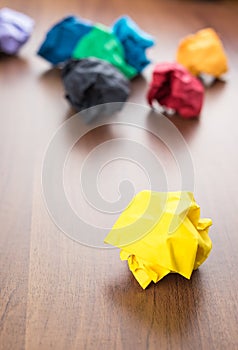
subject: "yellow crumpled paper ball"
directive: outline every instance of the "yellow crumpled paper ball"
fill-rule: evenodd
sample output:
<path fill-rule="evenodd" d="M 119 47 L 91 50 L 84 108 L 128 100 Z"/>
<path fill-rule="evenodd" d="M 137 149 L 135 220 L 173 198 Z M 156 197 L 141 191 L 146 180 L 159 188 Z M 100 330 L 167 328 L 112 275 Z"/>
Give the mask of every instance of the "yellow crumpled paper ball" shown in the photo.
<path fill-rule="evenodd" d="M 222 43 L 217 34 L 214 30 L 210 28 L 206 28 L 184 38 L 180 43 L 178 47 L 177 54 L 177 61 L 189 70 L 192 74 L 196 76 L 202 73 L 208 74 L 218 78 L 228 70 L 228 65 L 227 60 Z"/>
<path fill-rule="evenodd" d="M 211 241 L 208 235 L 208 230 L 212 223 L 211 219 L 200 219 L 200 208 L 195 201 L 192 192 L 165 192 L 143 191 L 135 196 L 128 206 L 122 213 L 105 239 L 105 243 L 121 248 L 120 256 L 122 260 L 128 260 L 129 267 L 135 277 L 144 290 L 152 281 L 156 283 L 166 275 L 170 273 L 178 273 L 189 279 L 193 270 L 197 269 L 206 259 L 211 251 L 212 245 Z"/>

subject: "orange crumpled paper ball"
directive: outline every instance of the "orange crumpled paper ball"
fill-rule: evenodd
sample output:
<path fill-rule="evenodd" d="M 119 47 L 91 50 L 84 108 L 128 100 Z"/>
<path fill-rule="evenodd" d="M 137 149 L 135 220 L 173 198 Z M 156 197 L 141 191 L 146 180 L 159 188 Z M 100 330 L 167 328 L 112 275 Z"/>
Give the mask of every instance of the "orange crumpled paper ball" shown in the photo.
<path fill-rule="evenodd" d="M 196 76 L 202 73 L 208 74 L 218 78 L 228 70 L 228 66 L 227 59 L 222 43 L 219 37 L 215 31 L 211 28 L 206 28 L 186 37 L 182 39 L 178 47 L 177 54 L 177 61 L 189 70 L 192 74 Z"/>

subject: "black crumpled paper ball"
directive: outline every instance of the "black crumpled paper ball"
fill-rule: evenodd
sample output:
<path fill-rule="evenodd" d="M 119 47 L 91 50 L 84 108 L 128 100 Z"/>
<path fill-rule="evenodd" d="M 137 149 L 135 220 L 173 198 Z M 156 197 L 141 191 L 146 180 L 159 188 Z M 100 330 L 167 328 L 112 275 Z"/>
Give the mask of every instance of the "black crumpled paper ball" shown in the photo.
<path fill-rule="evenodd" d="M 101 114 L 106 115 L 113 113 L 122 108 L 122 103 L 114 104 L 109 104 L 112 102 L 125 102 L 130 92 L 129 81 L 113 66 L 107 62 L 93 57 L 91 58 L 77 60 L 71 59 L 63 66 L 62 73 L 62 77 L 66 93 L 66 97 L 77 111 L 82 111 L 94 106 L 101 105 L 96 108 L 89 109 L 86 113 L 87 122 L 92 119 Z"/>

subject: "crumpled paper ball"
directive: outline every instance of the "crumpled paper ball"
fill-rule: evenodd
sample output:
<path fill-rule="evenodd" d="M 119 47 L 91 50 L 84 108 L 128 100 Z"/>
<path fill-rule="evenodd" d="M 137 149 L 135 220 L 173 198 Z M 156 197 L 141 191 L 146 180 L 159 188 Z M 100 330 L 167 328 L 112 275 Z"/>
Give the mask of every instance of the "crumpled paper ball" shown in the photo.
<path fill-rule="evenodd" d="M 79 41 L 74 50 L 72 56 L 74 58 L 79 59 L 91 57 L 95 57 L 109 62 L 122 72 L 129 79 L 137 75 L 136 69 L 126 63 L 125 59 L 124 50 L 121 44 L 114 34 L 106 27 L 99 24 L 94 26 L 90 33 L 85 36 Z"/>
<path fill-rule="evenodd" d="M 192 118 L 199 115 L 202 107 L 204 96 L 204 88 L 201 82 L 195 77 L 190 74 L 184 67 L 177 63 L 158 63 L 153 70 L 153 76 L 147 96 L 148 103 L 152 106 L 155 99 L 161 106 L 173 109 L 181 116 L 185 118 Z"/>
<path fill-rule="evenodd" d="M 54 65 L 64 62 L 70 58 L 75 47 L 79 40 L 83 37 L 90 32 L 93 27 L 92 23 L 86 20 L 72 16 L 68 16 L 57 23 L 49 30 L 44 41 L 40 47 L 37 53 L 44 58 L 50 62 Z"/>
<path fill-rule="evenodd" d="M 33 19 L 26 15 L 20 12 L 7 8 L 2 8 L 0 11 L 0 52 L 8 54 L 17 54 L 20 48 L 26 43 L 29 38 L 31 34 L 33 29 L 34 23 Z"/>
<path fill-rule="evenodd" d="M 118 18 L 114 24 L 112 28 L 113 33 L 115 34 L 122 44 L 124 48 L 126 61 L 140 73 L 151 61 L 147 59 L 145 50 L 155 44 L 154 39 L 148 34 L 139 28 L 135 22 L 128 16 L 123 16 Z"/>
<path fill-rule="evenodd" d="M 129 268 L 143 289 L 145 289 L 152 281 L 156 283 L 169 273 L 178 273 L 190 280 L 192 272 L 198 268 L 206 259 L 211 251 L 212 245 L 211 241 L 208 235 L 208 230 L 212 223 L 211 219 L 200 219 L 200 208 L 195 201 L 192 192 L 164 192 L 142 191 L 136 195 L 129 205 L 122 213 L 116 222 L 111 231 L 105 239 L 105 243 L 121 248 L 120 256 L 122 260 L 127 260 Z"/>
<path fill-rule="evenodd" d="M 180 43 L 178 47 L 177 54 L 177 61 L 184 66 L 194 75 L 198 75 L 204 73 L 218 78 L 228 70 L 228 65 L 227 60 L 224 49 L 222 43 L 217 34 L 214 30 L 210 28 L 206 28 L 184 38 Z"/>
<path fill-rule="evenodd" d="M 68 61 L 63 68 L 62 73 L 62 77 L 66 93 L 66 97 L 77 111 L 81 111 L 97 105 L 102 105 L 95 109 L 91 109 L 87 111 L 87 121 L 88 121 L 101 114 L 107 115 L 121 109 L 123 104 L 110 104 L 110 102 L 125 102 L 130 92 L 129 81 L 113 66 L 108 62 L 94 58 L 89 58 L 85 59 Z"/>

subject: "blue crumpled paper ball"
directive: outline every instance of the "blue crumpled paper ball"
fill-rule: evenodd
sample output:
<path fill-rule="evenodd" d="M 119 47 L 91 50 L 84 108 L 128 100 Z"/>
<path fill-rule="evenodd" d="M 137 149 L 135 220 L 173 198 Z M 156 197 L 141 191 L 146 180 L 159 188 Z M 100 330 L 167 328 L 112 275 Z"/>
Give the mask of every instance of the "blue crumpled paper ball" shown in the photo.
<path fill-rule="evenodd" d="M 112 27 L 113 32 L 121 42 L 124 48 L 126 61 L 138 71 L 138 73 L 142 71 L 150 62 L 146 56 L 146 49 L 154 45 L 155 43 L 154 38 L 139 28 L 135 22 L 128 16 L 122 16 L 116 20 Z"/>
<path fill-rule="evenodd" d="M 40 47 L 37 53 L 44 58 L 50 62 L 55 65 L 64 62 L 70 58 L 72 54 L 73 50 L 80 39 L 91 31 L 93 24 L 89 21 L 73 16 L 69 16 L 54 25 L 48 32 L 44 41 Z"/>

